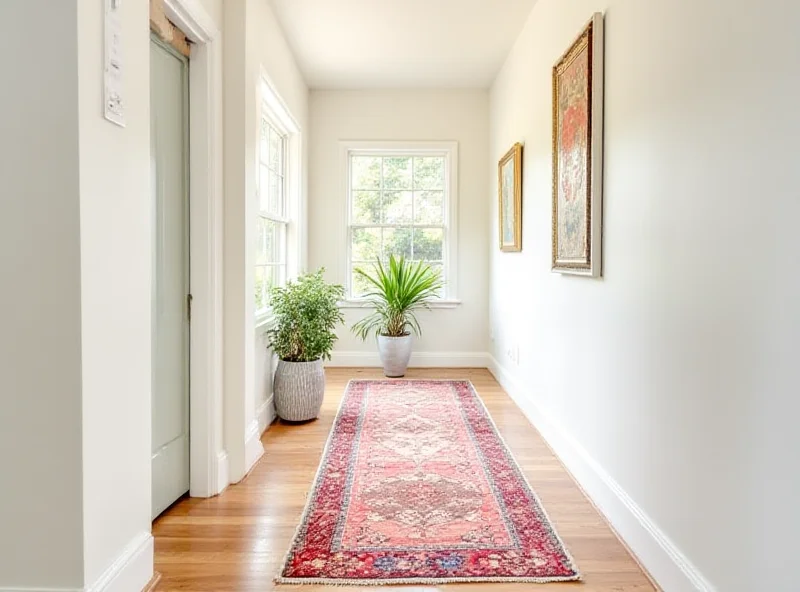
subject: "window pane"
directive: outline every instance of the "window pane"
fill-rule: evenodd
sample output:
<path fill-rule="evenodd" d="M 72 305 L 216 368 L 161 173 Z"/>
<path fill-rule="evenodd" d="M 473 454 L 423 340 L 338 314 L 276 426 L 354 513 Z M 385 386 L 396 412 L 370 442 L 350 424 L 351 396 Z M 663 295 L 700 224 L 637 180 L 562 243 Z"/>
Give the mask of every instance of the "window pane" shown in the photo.
<path fill-rule="evenodd" d="M 269 182 L 270 172 L 266 165 L 261 164 L 259 171 L 259 211 L 269 211 Z"/>
<path fill-rule="evenodd" d="M 374 261 L 379 257 L 381 246 L 381 233 L 379 228 L 361 228 L 357 229 L 353 229 L 352 240 L 352 259 L 364 261 Z"/>
<path fill-rule="evenodd" d="M 386 189 L 411 189 L 412 185 L 412 159 L 409 157 L 387 157 L 383 159 L 383 187 Z"/>
<path fill-rule="evenodd" d="M 256 260 L 257 264 L 279 263 L 283 263 L 283 230 L 285 225 L 274 222 L 264 218 L 258 217 Z"/>
<path fill-rule="evenodd" d="M 388 261 L 391 254 L 397 257 L 403 256 L 409 260 L 411 257 L 411 248 L 412 230 L 409 228 L 383 228 L 383 248 L 382 257 L 383 261 Z"/>
<path fill-rule="evenodd" d="M 255 298 L 255 308 L 257 312 L 267 306 L 267 296 L 268 284 L 267 275 L 269 268 L 261 266 L 255 268 L 254 294 Z"/>
<path fill-rule="evenodd" d="M 416 224 L 444 224 L 444 212 L 443 203 L 444 191 L 414 191 L 414 215 Z"/>
<path fill-rule="evenodd" d="M 429 263 L 429 264 L 433 271 L 439 274 L 440 279 L 446 282 L 446 277 L 445 279 L 443 265 L 440 261 L 435 263 Z M 440 292 L 440 296 L 444 297 L 446 292 L 444 285 Z"/>
<path fill-rule="evenodd" d="M 273 279 L 277 285 L 281 286 L 285 285 L 286 281 L 286 265 L 280 265 L 273 267 Z"/>
<path fill-rule="evenodd" d="M 444 189 L 445 173 L 445 157 L 414 157 L 414 189 Z"/>
<path fill-rule="evenodd" d="M 268 211 L 273 214 L 280 216 L 284 213 L 280 210 L 281 191 L 281 179 L 274 173 L 270 172 L 268 183 Z"/>
<path fill-rule="evenodd" d="M 356 297 L 361 296 L 367 293 L 370 289 L 371 284 L 359 274 L 353 271 L 351 277 L 351 296 Z M 359 268 L 362 269 L 371 275 L 374 275 L 373 266 L 371 263 L 361 263 L 353 262 L 353 269 Z"/>
<path fill-rule="evenodd" d="M 376 224 L 380 223 L 380 191 L 354 191 L 352 199 L 353 215 L 353 222 L 360 224 Z"/>
<path fill-rule="evenodd" d="M 269 143 L 269 167 L 276 171 L 282 171 L 282 159 L 283 137 L 272 127 L 270 128 Z"/>
<path fill-rule="evenodd" d="M 351 185 L 354 190 L 361 189 L 380 189 L 381 179 L 381 157 L 357 156 L 351 158 Z"/>
<path fill-rule="evenodd" d="M 427 263 L 435 273 L 438 273 L 442 279 L 444 279 L 443 274 L 443 263 L 441 262 L 433 262 L 429 261 L 425 263 Z"/>
<path fill-rule="evenodd" d="M 413 257 L 416 260 L 431 261 L 441 261 L 443 250 L 443 229 L 418 229 L 414 230 L 414 250 Z"/>
<path fill-rule="evenodd" d="M 384 218 L 383 222 L 386 224 L 407 224 L 412 222 L 412 193 L 409 191 L 383 191 L 383 206 Z"/>
<path fill-rule="evenodd" d="M 257 218 L 256 241 L 256 265 L 262 265 L 268 263 L 267 246 L 267 227 L 263 218 L 259 217 Z"/>
<path fill-rule="evenodd" d="M 266 120 L 262 118 L 261 121 L 260 146 L 260 160 L 263 162 L 269 162 L 269 126 Z"/>

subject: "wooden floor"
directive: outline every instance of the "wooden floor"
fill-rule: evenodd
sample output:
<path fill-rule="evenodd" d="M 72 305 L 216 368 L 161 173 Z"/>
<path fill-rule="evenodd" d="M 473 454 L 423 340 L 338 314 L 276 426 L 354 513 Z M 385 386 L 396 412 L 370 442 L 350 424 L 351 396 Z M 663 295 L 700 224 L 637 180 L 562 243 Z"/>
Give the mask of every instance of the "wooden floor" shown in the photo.
<path fill-rule="evenodd" d="M 155 570 L 162 574 L 157 591 L 234 592 L 283 590 L 343 592 L 347 590 L 362 592 L 369 587 L 277 586 L 272 582 L 296 528 L 346 383 L 350 378 L 380 378 L 378 369 L 327 369 L 326 397 L 320 420 L 301 425 L 273 424 L 262 437 L 265 454 L 248 477 L 239 484 L 230 487 L 218 497 L 209 499 L 184 499 L 173 506 L 154 523 L 155 549 Z M 437 586 L 392 586 L 391 590 L 415 591 L 445 589 L 461 592 L 509 592 L 519 590 L 606 592 L 642 592 L 656 589 L 545 444 L 539 435 L 486 369 L 420 369 L 408 371 L 407 377 L 450 378 L 469 378 L 483 399 L 502 434 L 542 502 L 583 575 L 583 582 L 540 584 L 456 584 Z M 370 589 L 389 591 L 385 586 Z"/>

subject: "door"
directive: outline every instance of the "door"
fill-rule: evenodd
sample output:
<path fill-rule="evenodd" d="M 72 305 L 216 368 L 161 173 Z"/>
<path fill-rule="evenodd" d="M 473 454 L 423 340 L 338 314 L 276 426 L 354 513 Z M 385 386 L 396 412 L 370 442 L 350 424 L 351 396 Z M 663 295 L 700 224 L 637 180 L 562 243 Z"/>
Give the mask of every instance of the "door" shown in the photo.
<path fill-rule="evenodd" d="M 189 305 L 188 142 L 188 60 L 155 37 L 151 37 L 150 51 L 151 69 L 151 168 L 154 215 L 152 318 L 152 516 L 156 517 L 189 489 Z"/>

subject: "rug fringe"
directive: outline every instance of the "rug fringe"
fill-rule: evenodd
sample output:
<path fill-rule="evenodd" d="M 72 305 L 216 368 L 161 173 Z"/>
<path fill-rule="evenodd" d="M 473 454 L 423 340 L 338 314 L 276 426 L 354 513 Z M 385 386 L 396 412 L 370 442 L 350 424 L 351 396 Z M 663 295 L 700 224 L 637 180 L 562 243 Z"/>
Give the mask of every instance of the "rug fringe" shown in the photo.
<path fill-rule="evenodd" d="M 443 578 L 406 578 L 384 579 L 337 579 L 315 578 L 291 578 L 279 576 L 275 577 L 274 582 L 283 585 L 317 585 L 340 586 L 368 586 L 401 585 L 430 585 L 464 583 L 531 583 L 538 584 L 577 581 L 581 580 L 580 574 L 568 576 L 536 577 L 465 577 Z"/>

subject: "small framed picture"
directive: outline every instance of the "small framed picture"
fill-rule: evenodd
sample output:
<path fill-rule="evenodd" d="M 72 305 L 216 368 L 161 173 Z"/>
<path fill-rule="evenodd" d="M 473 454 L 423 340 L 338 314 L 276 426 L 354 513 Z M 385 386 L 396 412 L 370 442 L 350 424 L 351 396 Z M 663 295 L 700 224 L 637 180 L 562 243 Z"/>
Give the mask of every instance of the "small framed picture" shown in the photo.
<path fill-rule="evenodd" d="M 499 162 L 498 170 L 499 182 L 499 222 L 500 250 L 508 252 L 522 251 L 522 144 L 516 143 L 502 158 Z"/>

